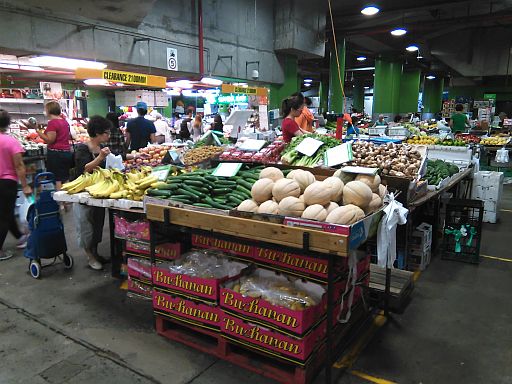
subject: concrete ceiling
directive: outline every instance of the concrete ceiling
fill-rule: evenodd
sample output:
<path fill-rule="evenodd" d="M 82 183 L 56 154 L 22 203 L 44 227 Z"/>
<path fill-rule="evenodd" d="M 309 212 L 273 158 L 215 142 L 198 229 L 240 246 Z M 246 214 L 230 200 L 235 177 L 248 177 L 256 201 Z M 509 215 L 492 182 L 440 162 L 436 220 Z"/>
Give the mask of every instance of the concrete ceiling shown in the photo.
<path fill-rule="evenodd" d="M 8 6 L 14 8 L 29 10 L 35 13 L 68 14 L 77 15 L 89 19 L 103 21 L 129 27 L 137 28 L 152 8 L 156 0 L 54 0 L 25 0 L 21 1 L 17 0 L 4 0 L 1 6 Z"/>

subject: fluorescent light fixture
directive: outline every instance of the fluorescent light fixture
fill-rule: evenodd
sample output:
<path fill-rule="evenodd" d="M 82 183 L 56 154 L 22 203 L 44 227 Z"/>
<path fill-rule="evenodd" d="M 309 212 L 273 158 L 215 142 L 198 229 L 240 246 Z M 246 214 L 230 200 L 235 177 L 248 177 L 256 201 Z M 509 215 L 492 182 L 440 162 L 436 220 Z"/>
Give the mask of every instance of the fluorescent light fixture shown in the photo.
<path fill-rule="evenodd" d="M 222 80 L 208 77 L 204 77 L 201 79 L 201 83 L 208 85 L 216 86 L 220 86 L 223 82 Z"/>
<path fill-rule="evenodd" d="M 38 66 L 22 65 L 20 65 L 19 68 L 20 70 L 31 71 L 44 71 L 44 69 Z"/>
<path fill-rule="evenodd" d="M 99 69 L 104 69 L 108 66 L 105 64 L 100 62 L 67 58 L 51 56 L 37 56 L 29 59 L 30 62 L 36 65 L 44 67 L 50 67 L 70 69 L 74 70 L 78 68 Z"/>
<path fill-rule="evenodd" d="M 123 87 L 126 85 L 123 83 L 116 83 L 114 84 L 118 87 Z"/>
<path fill-rule="evenodd" d="M 397 28 L 389 32 L 394 36 L 402 36 L 406 34 L 407 32 L 408 31 L 404 28 Z"/>
<path fill-rule="evenodd" d="M 304 78 L 304 83 L 311 83 L 313 80 L 309 78 L 305 79 Z"/>
<path fill-rule="evenodd" d="M 311 83 L 305 83 L 304 86 L 309 87 L 311 86 Z"/>
<path fill-rule="evenodd" d="M 378 13 L 380 10 L 379 8 L 373 5 L 371 6 L 367 6 L 361 10 L 361 13 L 366 16 L 372 16 Z"/>
<path fill-rule="evenodd" d="M 433 75 L 429 75 L 425 77 L 427 78 L 426 79 L 432 80 L 436 78 L 437 77 Z"/>
<path fill-rule="evenodd" d="M 407 47 L 406 46 L 406 50 L 409 52 L 414 52 L 419 50 L 419 47 L 415 45 L 411 45 Z"/>
<path fill-rule="evenodd" d="M 187 89 L 191 89 L 193 88 L 193 84 L 190 81 L 186 80 L 178 80 L 180 81 L 168 82 L 167 81 L 166 85 L 171 88 L 178 88 Z"/>
<path fill-rule="evenodd" d="M 354 68 L 348 69 L 345 71 L 370 71 L 375 70 L 375 67 L 373 66 L 371 67 L 366 67 Z"/>
<path fill-rule="evenodd" d="M 168 88 L 163 91 L 165 91 L 167 95 L 172 96 L 180 96 L 181 94 L 181 93 L 180 89 L 172 88 L 174 89 L 168 89 Z"/>
<path fill-rule="evenodd" d="M 365 86 L 364 89 L 369 89 L 370 87 L 369 86 Z"/>
<path fill-rule="evenodd" d="M 192 90 L 186 89 L 182 91 L 182 95 L 188 97 L 202 97 L 201 95 L 194 91 Z"/>
<path fill-rule="evenodd" d="M 15 69 L 15 70 L 19 69 L 19 66 L 16 64 L 10 64 L 4 63 L 0 63 L 0 68 L 7 69 Z"/>
<path fill-rule="evenodd" d="M 107 80 L 98 78 L 93 78 L 84 80 L 85 85 L 96 86 L 107 86 L 110 84 Z"/>
<path fill-rule="evenodd" d="M 368 59 L 364 56 L 359 56 L 355 59 L 358 61 L 362 62 L 367 60 Z"/>

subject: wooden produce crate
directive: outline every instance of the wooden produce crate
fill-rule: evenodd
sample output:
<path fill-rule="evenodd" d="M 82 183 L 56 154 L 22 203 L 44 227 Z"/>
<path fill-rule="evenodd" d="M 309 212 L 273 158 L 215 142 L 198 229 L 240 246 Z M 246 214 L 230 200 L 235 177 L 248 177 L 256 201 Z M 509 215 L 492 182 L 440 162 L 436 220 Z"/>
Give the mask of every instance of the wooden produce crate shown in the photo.
<path fill-rule="evenodd" d="M 281 245 L 293 248 L 306 249 L 311 251 L 347 257 L 349 249 L 349 236 L 335 233 L 324 232 L 308 228 L 293 227 L 272 223 L 205 212 L 193 211 L 176 207 L 167 207 L 149 204 L 146 207 L 146 215 L 149 220 L 216 233 L 242 238 L 254 242 L 261 242 Z"/>
<path fill-rule="evenodd" d="M 414 288 L 413 272 L 396 269 L 391 269 L 390 294 L 389 302 L 390 308 L 398 312 L 402 311 L 407 303 Z M 386 283 L 386 269 L 371 263 L 370 268 L 370 281 L 369 285 L 372 297 L 379 299 L 384 296 Z"/>

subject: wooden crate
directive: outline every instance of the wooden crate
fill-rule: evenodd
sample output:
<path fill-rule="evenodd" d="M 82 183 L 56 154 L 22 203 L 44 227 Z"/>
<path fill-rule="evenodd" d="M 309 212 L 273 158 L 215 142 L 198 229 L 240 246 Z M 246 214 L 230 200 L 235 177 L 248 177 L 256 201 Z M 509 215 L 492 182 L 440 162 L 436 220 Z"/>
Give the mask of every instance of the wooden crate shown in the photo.
<path fill-rule="evenodd" d="M 396 269 L 391 270 L 389 305 L 392 310 L 399 311 L 403 310 L 408 301 L 413 290 L 414 289 L 413 272 Z M 370 283 L 369 285 L 372 297 L 379 299 L 383 297 L 385 293 L 386 275 L 386 269 L 371 263 L 370 270 Z"/>
<path fill-rule="evenodd" d="M 349 245 L 348 236 L 305 228 L 292 227 L 279 224 L 202 212 L 192 211 L 176 207 L 167 207 L 149 204 L 146 207 L 146 215 L 149 220 L 160 222 L 166 222 L 166 211 L 168 212 L 169 224 L 214 232 L 247 239 L 302 249 L 304 248 L 304 234 L 309 233 L 309 250 L 317 252 L 334 254 L 345 257 L 348 255 Z"/>

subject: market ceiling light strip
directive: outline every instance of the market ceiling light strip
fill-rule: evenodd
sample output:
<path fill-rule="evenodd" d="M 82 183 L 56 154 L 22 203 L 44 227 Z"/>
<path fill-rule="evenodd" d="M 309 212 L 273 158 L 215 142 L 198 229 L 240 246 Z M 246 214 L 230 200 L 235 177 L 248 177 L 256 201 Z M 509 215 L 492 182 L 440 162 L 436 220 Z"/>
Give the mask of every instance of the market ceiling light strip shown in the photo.
<path fill-rule="evenodd" d="M 342 92 L 343 100 L 342 110 L 345 110 L 346 102 L 346 98 L 342 79 L 341 74 L 339 58 L 336 36 L 334 25 L 333 17 L 332 13 L 331 0 L 328 0 L 329 11 L 333 36 L 334 47 L 337 65 L 338 76 L 340 84 L 341 92 Z"/>

